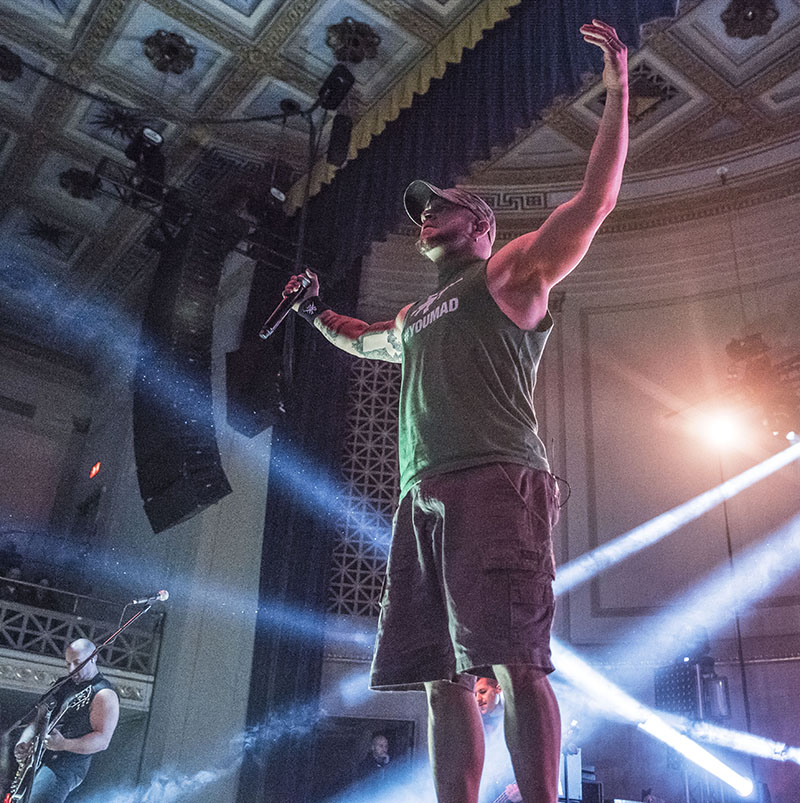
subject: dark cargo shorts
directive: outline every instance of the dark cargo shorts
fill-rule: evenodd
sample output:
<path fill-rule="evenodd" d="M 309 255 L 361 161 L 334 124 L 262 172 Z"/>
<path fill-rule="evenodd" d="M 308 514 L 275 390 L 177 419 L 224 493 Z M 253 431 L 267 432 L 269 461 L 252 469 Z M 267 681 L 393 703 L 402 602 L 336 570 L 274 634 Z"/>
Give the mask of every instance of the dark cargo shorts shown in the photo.
<path fill-rule="evenodd" d="M 552 673 L 549 641 L 554 610 L 552 530 L 558 515 L 558 490 L 555 478 L 547 472 L 515 464 L 493 463 L 424 478 L 406 493 L 397 510 L 369 685 L 376 689 L 418 689 L 423 681 L 454 680 L 462 673 L 482 675 L 491 665 L 530 665 Z"/>

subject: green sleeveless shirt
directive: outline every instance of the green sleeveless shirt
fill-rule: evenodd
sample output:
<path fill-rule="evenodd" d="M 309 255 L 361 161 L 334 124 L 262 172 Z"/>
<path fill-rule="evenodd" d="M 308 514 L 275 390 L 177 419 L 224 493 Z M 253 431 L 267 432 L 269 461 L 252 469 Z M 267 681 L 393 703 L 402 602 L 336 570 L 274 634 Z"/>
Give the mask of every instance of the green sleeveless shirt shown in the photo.
<path fill-rule="evenodd" d="M 549 311 L 535 330 L 522 330 L 503 313 L 489 293 L 486 283 L 486 261 L 482 261 L 466 266 L 441 289 L 410 308 L 403 323 L 402 379 L 399 412 L 399 458 L 402 494 L 423 477 L 492 462 L 511 462 L 549 471 L 545 448 L 539 436 L 533 400 L 538 364 L 553 323 Z"/>

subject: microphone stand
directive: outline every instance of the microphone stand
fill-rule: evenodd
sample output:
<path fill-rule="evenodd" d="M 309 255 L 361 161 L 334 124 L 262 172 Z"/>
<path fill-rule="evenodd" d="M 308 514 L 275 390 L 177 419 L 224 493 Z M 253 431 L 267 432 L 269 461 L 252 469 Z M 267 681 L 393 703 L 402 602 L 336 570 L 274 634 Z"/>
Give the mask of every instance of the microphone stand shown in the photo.
<path fill-rule="evenodd" d="M 319 143 L 317 129 L 312 115 L 320 105 L 322 99 L 318 99 L 307 109 L 286 110 L 279 113 L 238 120 L 237 122 L 261 121 L 270 122 L 284 121 L 291 116 L 302 116 L 307 122 L 309 127 L 308 138 L 308 157 L 306 177 L 302 203 L 298 217 L 297 236 L 293 261 L 293 271 L 296 275 L 301 272 L 305 247 L 308 212 L 313 167 L 315 162 Z M 293 359 L 295 332 L 294 322 L 286 325 L 282 353 L 282 363 L 285 386 L 287 390 L 292 387 L 294 370 Z M 320 139 L 325 125 L 325 116 L 318 131 Z"/>
<path fill-rule="evenodd" d="M 316 131 L 313 117 L 313 113 L 319 105 L 319 98 L 308 110 L 300 112 L 309 125 L 308 146 L 308 158 L 306 179 L 302 204 L 299 215 L 297 233 L 297 238 L 293 266 L 293 271 L 296 275 L 301 272 L 306 235 L 308 212 L 308 204 L 312 179 L 312 172 L 315 161 L 318 144 L 316 140 Z M 295 322 L 293 319 L 285 330 L 283 345 L 283 368 L 286 388 L 288 392 L 293 384 L 294 366 Z M 324 118 L 320 129 L 320 138 L 324 127 Z"/>

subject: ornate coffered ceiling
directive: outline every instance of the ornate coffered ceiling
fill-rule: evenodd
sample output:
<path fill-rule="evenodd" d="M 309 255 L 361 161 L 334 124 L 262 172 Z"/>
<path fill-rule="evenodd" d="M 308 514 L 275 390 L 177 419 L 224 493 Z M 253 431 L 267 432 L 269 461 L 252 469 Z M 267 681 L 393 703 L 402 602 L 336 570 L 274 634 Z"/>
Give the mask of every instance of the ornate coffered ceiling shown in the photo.
<path fill-rule="evenodd" d="M 92 171 L 103 157 L 122 163 L 131 132 L 145 123 L 164 134 L 168 183 L 181 183 L 196 167 L 203 149 L 221 148 L 251 163 L 279 166 L 284 182 L 299 177 L 305 167 L 306 137 L 301 121 L 291 117 L 285 125 L 261 123 L 229 127 L 201 124 L 203 118 L 273 114 L 285 98 L 308 108 L 337 60 L 325 42 L 327 29 L 347 18 L 369 26 L 378 40 L 375 58 L 349 65 L 357 81 L 342 108 L 359 123 L 457 27 L 487 3 L 503 10 L 495 0 L 101 0 L 0 0 L 0 42 L 36 68 L 140 111 L 130 119 L 109 118 L 108 107 L 26 69 L 17 81 L 0 83 L 0 234 L 5 255 L 0 271 L 0 314 L 19 326 L 28 305 L 40 309 L 30 316 L 31 333 L 41 315 L 43 287 L 56 294 L 110 299 L 123 308 L 137 308 L 156 253 L 139 244 L 152 219 L 108 196 L 76 200 L 59 184 L 59 176 L 71 167 Z M 698 208 L 715 203 L 724 177 L 728 191 L 798 192 L 800 182 L 800 0 L 774 0 L 774 10 L 758 34 L 744 38 L 729 35 L 721 18 L 731 0 L 682 2 L 678 18 L 652 25 L 631 62 L 633 95 L 631 152 L 616 225 L 633 226 L 655 218 L 644 210 L 657 207 L 661 220 L 686 196 L 695 199 Z M 557 102 L 531 130 L 520 132 L 515 144 L 475 167 L 467 181 L 493 202 L 506 235 L 540 217 L 572 192 L 580 179 L 602 108 L 602 88 L 595 77 L 588 78 L 584 93 Z M 153 36 L 157 53 L 145 54 L 144 40 Z"/>

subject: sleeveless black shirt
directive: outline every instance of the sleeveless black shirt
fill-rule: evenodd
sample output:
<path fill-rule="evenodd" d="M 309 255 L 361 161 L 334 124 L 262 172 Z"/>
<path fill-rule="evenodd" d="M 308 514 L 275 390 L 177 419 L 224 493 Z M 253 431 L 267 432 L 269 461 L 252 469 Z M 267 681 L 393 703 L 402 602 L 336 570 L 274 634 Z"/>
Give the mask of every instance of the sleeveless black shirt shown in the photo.
<path fill-rule="evenodd" d="M 68 709 L 55 727 L 66 739 L 75 739 L 90 733 L 93 729 L 90 722 L 90 707 L 98 692 L 104 689 L 113 689 L 112 684 L 99 673 L 90 680 L 74 685 L 70 680 L 57 692 L 54 718 L 69 697 L 73 697 Z M 52 769 L 57 774 L 76 773 L 84 777 L 89 768 L 93 756 L 63 751 L 45 751 L 44 764 Z"/>

